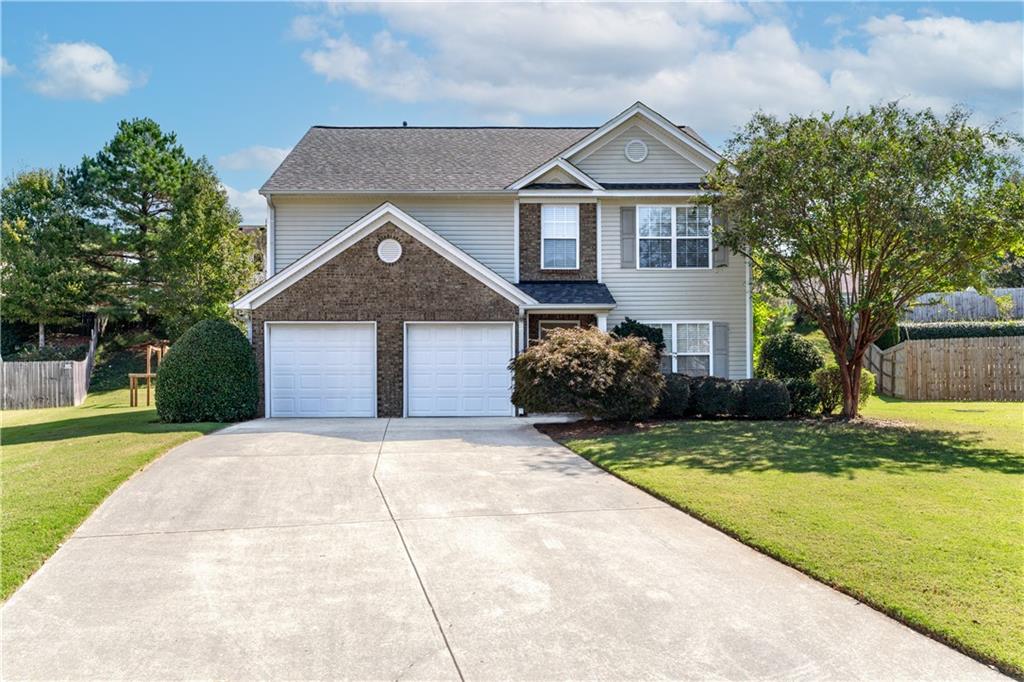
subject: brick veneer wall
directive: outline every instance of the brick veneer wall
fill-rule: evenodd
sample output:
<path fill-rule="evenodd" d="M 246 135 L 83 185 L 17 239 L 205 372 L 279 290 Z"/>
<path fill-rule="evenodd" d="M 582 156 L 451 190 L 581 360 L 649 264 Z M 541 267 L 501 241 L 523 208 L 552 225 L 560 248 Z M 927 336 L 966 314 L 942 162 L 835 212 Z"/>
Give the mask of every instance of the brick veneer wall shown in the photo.
<path fill-rule="evenodd" d="M 545 280 L 566 281 L 595 281 L 597 277 L 597 258 L 596 203 L 579 203 L 580 221 L 579 270 L 554 270 L 541 268 L 541 204 L 531 203 L 520 203 L 520 217 L 520 281 L 541 281 Z"/>
<path fill-rule="evenodd" d="M 527 338 L 531 343 L 539 339 L 539 322 L 548 320 L 569 321 L 579 321 L 580 325 L 585 327 L 596 326 L 597 321 L 595 315 L 591 314 L 562 314 L 554 313 L 536 314 L 530 313 L 527 317 Z"/>
<path fill-rule="evenodd" d="M 252 347 L 260 369 L 260 415 L 264 408 L 264 321 L 377 321 L 377 407 L 379 417 L 401 417 L 403 412 L 404 382 L 404 321 L 515 321 L 518 313 L 518 307 L 389 222 L 254 310 Z M 402 257 L 394 264 L 383 263 L 376 254 L 377 245 L 386 238 L 396 239 L 403 247 Z"/>

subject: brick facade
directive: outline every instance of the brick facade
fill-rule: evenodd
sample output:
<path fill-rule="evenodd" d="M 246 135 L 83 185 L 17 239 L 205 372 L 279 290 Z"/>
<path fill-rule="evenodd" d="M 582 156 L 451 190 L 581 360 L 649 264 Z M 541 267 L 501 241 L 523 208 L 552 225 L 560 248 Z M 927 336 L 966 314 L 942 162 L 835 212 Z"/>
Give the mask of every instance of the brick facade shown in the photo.
<path fill-rule="evenodd" d="M 263 410 L 264 321 L 377 321 L 377 409 L 379 417 L 400 417 L 403 413 L 404 389 L 404 321 L 516 321 L 518 311 L 517 306 L 397 227 L 388 223 L 252 311 L 253 350 L 260 368 L 260 414 Z M 393 264 L 386 264 L 376 255 L 377 245 L 386 238 L 397 239 L 404 249 L 401 258 Z"/>
<path fill-rule="evenodd" d="M 530 343 L 539 340 L 539 322 L 547 320 L 570 321 L 578 321 L 581 326 L 596 326 L 597 323 L 596 316 L 592 314 L 561 314 L 555 313 L 535 314 L 531 313 L 527 315 L 527 338 Z"/>
<path fill-rule="evenodd" d="M 597 238 L 596 203 L 579 203 L 580 234 L 579 255 L 579 270 L 547 270 L 541 268 L 541 203 L 520 203 L 519 212 L 520 248 L 520 281 L 595 281 L 597 277 Z"/>

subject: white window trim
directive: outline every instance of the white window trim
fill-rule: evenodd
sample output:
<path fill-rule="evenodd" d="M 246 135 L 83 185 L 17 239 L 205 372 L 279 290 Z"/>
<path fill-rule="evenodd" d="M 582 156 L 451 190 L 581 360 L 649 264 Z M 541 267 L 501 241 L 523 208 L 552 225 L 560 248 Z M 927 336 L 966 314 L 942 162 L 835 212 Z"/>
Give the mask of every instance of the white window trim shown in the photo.
<path fill-rule="evenodd" d="M 540 269 L 543 270 L 567 271 L 580 269 L 580 209 L 579 204 L 572 204 L 575 212 L 575 228 L 576 232 L 575 237 L 575 267 L 547 267 L 544 265 L 545 261 L 544 244 L 545 239 L 544 234 L 544 208 L 547 204 L 541 203 L 541 215 L 540 238 L 541 243 L 540 256 Z M 563 203 L 558 205 L 564 206 Z"/>
<path fill-rule="evenodd" d="M 671 356 L 671 373 L 677 373 L 678 369 L 677 360 L 678 356 L 690 357 L 707 355 L 709 359 L 708 368 L 708 376 L 714 376 L 714 326 L 713 321 L 701 320 L 637 320 L 642 324 L 653 326 L 666 325 L 672 325 L 671 349 L 666 345 L 666 349 L 663 353 Z M 703 324 L 708 326 L 708 353 L 677 352 L 678 339 L 675 326 L 680 324 Z"/>
<path fill-rule="evenodd" d="M 701 237 L 679 237 L 676 232 L 676 217 L 678 209 L 701 206 L 701 204 L 642 204 L 635 207 L 636 212 L 635 223 L 635 261 L 638 269 L 658 271 L 671 270 L 711 270 L 714 266 L 713 219 L 712 207 L 708 206 L 708 217 L 711 225 L 707 239 L 708 245 L 708 263 L 707 267 L 697 266 L 677 266 L 677 250 L 676 243 L 682 239 L 705 239 Z M 671 235 L 667 237 L 640 237 L 640 210 L 644 208 L 664 208 L 671 207 Z M 671 267 L 667 268 L 642 266 L 640 256 L 640 243 L 641 239 L 651 240 L 658 239 L 671 241 Z"/>

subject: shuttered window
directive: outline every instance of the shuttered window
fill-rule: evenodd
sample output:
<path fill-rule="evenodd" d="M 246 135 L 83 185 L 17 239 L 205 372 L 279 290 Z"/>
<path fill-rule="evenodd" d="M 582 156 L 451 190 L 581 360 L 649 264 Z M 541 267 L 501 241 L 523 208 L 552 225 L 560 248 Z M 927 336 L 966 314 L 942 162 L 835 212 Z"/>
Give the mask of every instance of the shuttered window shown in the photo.
<path fill-rule="evenodd" d="M 543 269 L 578 269 L 579 241 L 579 205 L 544 204 L 541 209 L 541 257 Z"/>
<path fill-rule="evenodd" d="M 703 321 L 696 322 L 686 321 L 643 322 L 662 330 L 665 343 L 665 348 L 662 355 L 661 368 L 664 373 L 678 373 L 694 376 L 703 376 L 710 375 L 713 369 L 712 360 L 713 336 L 712 323 Z"/>
<path fill-rule="evenodd" d="M 642 269 L 697 268 L 706 269 L 711 267 L 712 234 L 711 229 L 711 207 L 703 205 L 688 205 L 684 206 L 637 206 L 637 265 Z"/>

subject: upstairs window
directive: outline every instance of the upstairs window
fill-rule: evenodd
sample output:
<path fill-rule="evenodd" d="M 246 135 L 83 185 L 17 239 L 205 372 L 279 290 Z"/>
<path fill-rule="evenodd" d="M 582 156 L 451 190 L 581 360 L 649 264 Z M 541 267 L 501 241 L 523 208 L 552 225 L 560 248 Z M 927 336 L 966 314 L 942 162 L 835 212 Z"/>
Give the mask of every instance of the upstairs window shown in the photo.
<path fill-rule="evenodd" d="M 542 269 L 579 269 L 579 205 L 561 204 L 546 204 L 541 206 L 541 259 Z"/>
<path fill-rule="evenodd" d="M 702 269 L 711 268 L 711 208 L 707 206 L 684 205 L 680 206 L 637 206 L 637 267 L 644 269 L 695 268 Z"/>

